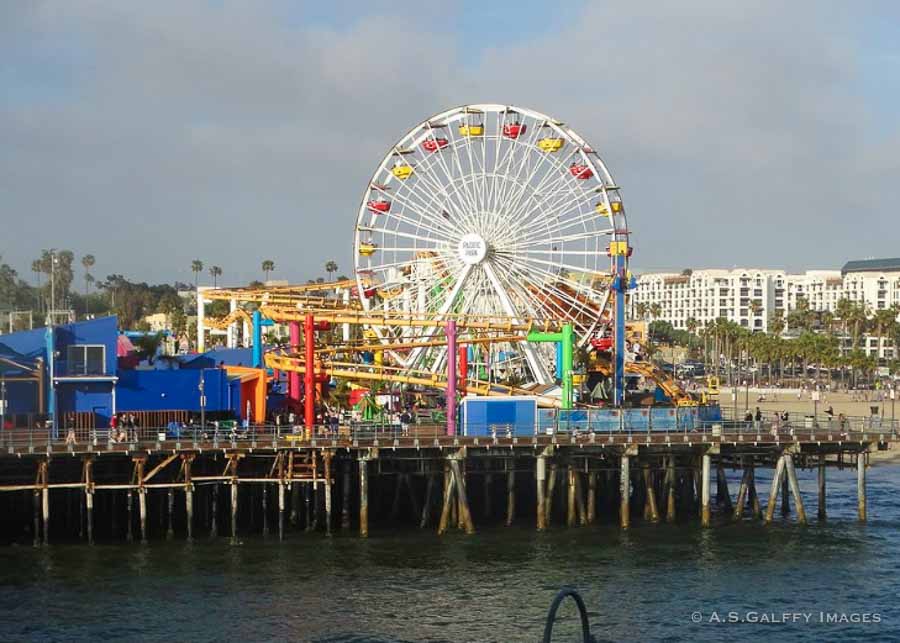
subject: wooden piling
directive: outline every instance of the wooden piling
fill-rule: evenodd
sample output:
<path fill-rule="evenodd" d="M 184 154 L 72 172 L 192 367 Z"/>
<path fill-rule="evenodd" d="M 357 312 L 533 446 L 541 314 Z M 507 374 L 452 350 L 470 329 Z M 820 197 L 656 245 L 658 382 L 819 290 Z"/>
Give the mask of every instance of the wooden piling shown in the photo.
<path fill-rule="evenodd" d="M 506 518 L 505 525 L 508 527 L 512 526 L 515 518 L 515 463 L 514 459 L 509 459 L 507 462 L 508 467 L 507 476 L 507 495 Z"/>
<path fill-rule="evenodd" d="M 188 542 L 193 541 L 193 495 L 194 487 L 191 478 L 191 468 L 193 461 L 193 455 L 183 456 L 183 464 L 185 499 L 186 525 L 186 537 Z"/>
<path fill-rule="evenodd" d="M 416 519 L 420 519 L 420 511 L 417 497 L 416 496 L 413 483 L 414 478 L 411 477 L 411 474 L 405 474 L 405 485 L 409 502 L 412 509 L 412 514 Z"/>
<path fill-rule="evenodd" d="M 736 500 L 733 509 L 733 519 L 738 521 L 742 519 L 747 499 L 750 480 L 750 469 L 747 465 L 746 458 L 744 458 L 742 476 L 739 486 Z"/>
<path fill-rule="evenodd" d="M 88 544 L 94 545 L 93 529 L 94 484 L 92 477 L 92 466 L 93 462 L 91 458 L 85 458 L 84 463 L 84 494 L 86 509 L 86 527 Z"/>
<path fill-rule="evenodd" d="M 583 484 L 581 474 L 581 473 L 576 467 L 575 475 L 576 512 L 578 517 L 578 522 L 581 527 L 587 525 L 587 519 Z"/>
<path fill-rule="evenodd" d="M 700 491 L 701 499 L 701 526 L 707 528 L 711 526 L 710 497 L 710 478 L 711 456 L 707 453 L 702 455 L 701 487 Z"/>
<path fill-rule="evenodd" d="M 827 519 L 826 510 L 826 465 L 825 456 L 821 455 L 819 458 L 817 475 L 818 489 L 818 507 L 817 516 L 818 520 L 823 521 Z"/>
<path fill-rule="evenodd" d="M 33 492 L 33 505 L 34 509 L 33 514 L 33 546 L 36 547 L 40 546 L 40 518 L 42 513 L 41 500 L 41 494 L 36 488 Z"/>
<path fill-rule="evenodd" d="M 752 517 L 756 520 L 760 520 L 762 516 L 761 508 L 755 482 L 755 464 L 752 457 L 749 464 L 750 473 L 748 482 L 749 486 L 748 491 L 752 513 Z"/>
<path fill-rule="evenodd" d="M 300 500 L 300 485 L 295 481 L 290 481 L 291 491 L 291 510 L 289 519 L 291 525 L 296 526 L 299 522 Z"/>
<path fill-rule="evenodd" d="M 781 499 L 781 512 L 783 517 L 788 517 L 790 514 L 790 499 L 789 501 L 790 494 L 788 476 L 784 475 L 782 478 Z"/>
<path fill-rule="evenodd" d="M 570 462 L 567 466 L 567 493 L 566 524 L 570 528 L 576 526 L 576 493 L 575 472 L 574 465 Z"/>
<path fill-rule="evenodd" d="M 422 509 L 419 525 L 420 529 L 423 529 L 427 527 L 430 520 L 432 501 L 433 503 L 435 477 L 435 473 L 428 473 Z"/>
<path fill-rule="evenodd" d="M 652 471 L 648 465 L 643 472 L 644 481 L 646 489 L 646 500 L 647 514 L 650 521 L 655 523 L 659 521 L 660 518 L 658 509 Z"/>
<path fill-rule="evenodd" d="M 764 522 L 767 524 L 771 523 L 774 518 L 775 508 L 778 495 L 784 476 L 785 456 L 781 455 L 778 459 L 773 477 L 766 509 Z"/>
<path fill-rule="evenodd" d="M 732 512 L 733 508 L 725 470 L 721 462 L 719 462 L 716 469 L 717 475 L 717 506 L 727 512 Z"/>
<path fill-rule="evenodd" d="M 349 530 L 351 525 L 350 516 L 351 482 L 351 463 L 349 459 L 344 462 L 343 473 L 342 496 L 341 519 L 341 530 Z"/>
<path fill-rule="evenodd" d="M 666 475 L 667 481 L 667 493 L 666 522 L 673 523 L 676 521 L 676 485 L 677 481 L 674 456 L 669 456 L 667 460 L 667 471 Z"/>
<path fill-rule="evenodd" d="M 623 530 L 629 528 L 630 522 L 630 506 L 629 502 L 630 490 L 630 466 L 629 457 L 626 453 L 621 456 L 620 469 L 620 526 Z"/>
<path fill-rule="evenodd" d="M 858 520 L 863 523 L 867 521 L 866 477 L 866 454 L 862 452 L 857 454 L 857 462 Z"/>
<path fill-rule="evenodd" d="M 804 525 L 807 524 L 807 519 L 804 506 L 800 494 L 799 484 L 797 478 L 792 455 L 786 453 L 785 458 L 785 471 L 789 484 L 791 494 L 793 498 L 796 509 L 798 524 Z"/>
<path fill-rule="evenodd" d="M 597 473 L 589 470 L 587 474 L 588 482 L 587 502 L 586 511 L 586 520 L 587 524 L 594 524 L 596 517 L 596 505 Z"/>
<path fill-rule="evenodd" d="M 174 537 L 173 518 L 174 504 L 174 488 L 169 488 L 167 494 L 167 525 L 166 536 L 167 540 L 172 540 Z"/>
<path fill-rule="evenodd" d="M 535 465 L 536 495 L 536 530 L 541 531 L 546 529 L 546 505 L 545 490 L 546 468 L 546 456 L 542 454 L 537 457 Z"/>
<path fill-rule="evenodd" d="M 279 541 L 284 541 L 284 528 L 286 508 L 286 495 L 285 490 L 286 484 L 283 479 L 278 481 L 278 535 Z"/>
<path fill-rule="evenodd" d="M 461 473 L 460 463 L 458 459 L 452 457 L 450 464 L 456 483 L 456 491 L 459 501 L 460 520 L 462 521 L 466 534 L 471 535 L 475 533 L 474 525 L 468 503 L 467 498 L 465 479 Z"/>
<path fill-rule="evenodd" d="M 453 475 L 449 463 L 444 461 L 444 484 L 442 508 L 438 526 L 438 536 L 446 532 L 450 518 L 451 509 L 451 505 L 454 501 L 453 495 L 454 489 Z"/>
<path fill-rule="evenodd" d="M 133 542 L 133 492 L 130 487 L 126 492 L 126 542 L 130 543 Z"/>
<path fill-rule="evenodd" d="M 237 524 L 238 502 L 238 492 L 239 486 L 236 479 L 232 479 L 230 483 L 231 489 L 231 501 L 230 505 L 231 515 L 231 544 L 237 544 Z"/>
<path fill-rule="evenodd" d="M 556 462 L 551 460 L 547 484 L 545 514 L 545 520 L 548 525 L 552 520 L 552 510 L 558 471 Z"/>
<path fill-rule="evenodd" d="M 492 477 L 491 473 L 484 473 L 483 486 L 484 502 L 483 511 L 485 520 L 489 520 L 492 515 L 491 488 L 492 482 Z"/>
<path fill-rule="evenodd" d="M 218 510 L 218 499 L 219 483 L 215 481 L 212 486 L 211 499 L 211 513 L 210 536 L 212 538 L 217 538 L 218 534 L 218 520 L 217 516 Z"/>
<path fill-rule="evenodd" d="M 368 535 L 368 473 L 367 469 L 368 461 L 366 458 L 360 458 L 359 463 L 360 491 L 360 514 L 359 518 L 360 524 L 359 529 L 360 537 L 366 538 Z"/>
<path fill-rule="evenodd" d="M 268 496 L 269 484 L 265 483 L 262 486 L 261 509 L 262 507 L 262 534 L 265 539 L 269 535 L 268 516 Z"/>
<path fill-rule="evenodd" d="M 147 514 L 146 493 L 146 489 L 142 485 L 138 490 L 139 512 L 141 539 L 141 544 L 147 544 Z"/>
<path fill-rule="evenodd" d="M 324 500 L 325 508 L 326 535 L 331 536 L 332 514 L 332 493 L 331 466 L 332 452 L 326 452 L 323 454 L 325 479 L 324 488 L 325 496 Z"/>
<path fill-rule="evenodd" d="M 50 515 L 48 477 L 48 472 L 49 462 L 46 460 L 42 460 L 39 466 L 41 478 L 41 497 L 43 524 L 43 543 L 46 547 L 49 543 L 49 521 Z"/>

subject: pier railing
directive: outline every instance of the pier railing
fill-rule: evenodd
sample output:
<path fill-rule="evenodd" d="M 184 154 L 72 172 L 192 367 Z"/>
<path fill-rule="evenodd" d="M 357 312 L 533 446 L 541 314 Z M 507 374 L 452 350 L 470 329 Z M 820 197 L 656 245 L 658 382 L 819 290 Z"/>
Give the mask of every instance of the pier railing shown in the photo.
<path fill-rule="evenodd" d="M 0 436 L 0 455 L 51 452 L 90 452 L 143 450 L 256 448 L 275 449 L 316 446 L 395 446 L 401 442 L 428 447 L 440 440 L 473 440 L 485 442 L 500 440 L 523 442 L 529 438 L 579 441 L 587 439 L 591 442 L 625 436 L 684 436 L 683 440 L 701 442 L 740 436 L 742 441 L 829 441 L 892 440 L 898 437 L 900 421 L 871 416 L 832 418 L 802 418 L 786 422 L 767 420 L 757 422 L 731 419 L 700 422 L 675 428 L 670 426 L 651 427 L 622 420 L 618 426 L 597 426 L 586 420 L 571 421 L 561 416 L 554 425 L 535 424 L 527 426 L 499 423 L 464 427 L 455 438 L 447 435 L 445 424 L 386 424 L 356 423 L 349 425 L 322 425 L 309 429 L 300 425 L 264 425 L 188 426 L 60 429 L 56 431 L 41 428 L 4 430 Z"/>

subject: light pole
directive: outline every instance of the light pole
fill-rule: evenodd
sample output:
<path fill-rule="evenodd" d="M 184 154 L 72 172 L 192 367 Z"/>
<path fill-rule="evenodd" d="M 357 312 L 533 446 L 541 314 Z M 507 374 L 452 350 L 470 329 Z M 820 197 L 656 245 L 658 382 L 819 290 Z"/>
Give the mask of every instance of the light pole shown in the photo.
<path fill-rule="evenodd" d="M 201 432 L 205 430 L 205 415 L 206 401 L 204 381 L 204 376 L 205 374 L 203 369 L 201 369 L 200 376 L 200 380 L 198 386 L 200 397 L 200 406 L 201 416 L 200 420 Z"/>
<path fill-rule="evenodd" d="M 891 416 L 891 425 L 892 433 L 896 433 L 895 414 L 895 406 L 897 394 L 897 386 L 895 382 L 890 389 L 891 409 L 892 407 Z"/>

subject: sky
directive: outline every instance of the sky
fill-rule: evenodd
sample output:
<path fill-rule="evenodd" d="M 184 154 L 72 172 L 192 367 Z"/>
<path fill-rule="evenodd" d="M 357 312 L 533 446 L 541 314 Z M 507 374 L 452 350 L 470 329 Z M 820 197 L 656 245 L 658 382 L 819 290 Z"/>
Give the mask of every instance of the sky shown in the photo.
<path fill-rule="evenodd" d="M 370 2 L 207 1 L 33 0 L 0 4 L 0 256 L 27 277 L 41 248 L 58 247 L 96 255 L 95 276 L 117 273 L 143 281 L 192 281 L 191 259 L 224 268 L 220 283 L 237 284 L 261 277 L 261 260 L 275 260 L 273 277 L 297 281 L 324 275 L 323 263 L 335 259 L 342 273 L 351 274 L 354 219 L 370 176 L 391 145 L 413 126 L 440 110 L 469 102 L 522 105 L 564 120 L 596 148 L 622 189 L 635 249 L 633 265 L 638 270 L 749 266 L 801 269 L 837 268 L 849 259 L 900 255 L 900 38 L 900 6 L 890 2 L 724 2 L 720 0 L 548 2 Z"/>

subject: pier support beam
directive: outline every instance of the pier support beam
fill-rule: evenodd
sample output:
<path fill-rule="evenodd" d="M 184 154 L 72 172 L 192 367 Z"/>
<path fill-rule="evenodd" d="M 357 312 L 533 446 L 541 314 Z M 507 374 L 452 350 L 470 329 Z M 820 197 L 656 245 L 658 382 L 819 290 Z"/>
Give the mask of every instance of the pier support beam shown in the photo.
<path fill-rule="evenodd" d="M 798 524 L 804 525 L 807 524 L 807 519 L 804 506 L 800 494 L 799 484 L 797 478 L 792 455 L 786 453 L 785 457 L 785 471 L 789 484 L 791 494 L 795 504 Z"/>
<path fill-rule="evenodd" d="M 720 461 L 717 465 L 717 506 L 726 512 L 731 512 L 733 508 L 728 485 L 727 478 L 724 468 Z"/>
<path fill-rule="evenodd" d="M 278 487 L 278 535 L 279 541 L 284 541 L 284 528 L 286 507 L 285 496 L 285 484 L 284 480 L 279 480 Z"/>
<path fill-rule="evenodd" d="M 83 466 L 84 492 L 85 497 L 87 537 L 88 544 L 94 545 L 93 532 L 93 516 L 94 494 L 94 486 L 92 476 L 92 466 L 93 462 L 91 458 L 85 458 Z"/>
<path fill-rule="evenodd" d="M 857 455 L 857 459 L 858 515 L 858 520 L 863 523 L 867 521 L 866 479 L 866 454 L 862 452 Z"/>
<path fill-rule="evenodd" d="M 546 504 L 544 513 L 546 526 L 549 525 L 552 520 L 553 498 L 554 500 L 558 469 L 555 461 L 551 461 L 547 484 L 546 497 Z"/>
<path fill-rule="evenodd" d="M 826 466 L 825 457 L 823 454 L 819 459 L 817 472 L 818 492 L 818 504 L 817 517 L 819 521 L 825 521 L 827 517 L 826 512 Z"/>
<path fill-rule="evenodd" d="M 788 517 L 790 514 L 790 494 L 788 476 L 785 474 L 782 478 L 781 499 L 781 512 L 783 517 Z"/>
<path fill-rule="evenodd" d="M 186 537 L 188 542 L 193 541 L 193 514 L 194 504 L 193 499 L 194 487 L 191 478 L 191 468 L 194 456 L 192 455 L 183 455 L 183 471 L 184 481 L 186 524 Z"/>
<path fill-rule="evenodd" d="M 133 542 L 133 491 L 129 488 L 126 492 L 126 542 L 129 543 Z"/>
<path fill-rule="evenodd" d="M 359 529 L 360 537 L 364 538 L 368 537 L 368 458 L 360 458 L 359 463 L 360 502 Z"/>
<path fill-rule="evenodd" d="M 576 526 L 576 473 L 573 463 L 567 464 L 567 491 L 566 524 L 570 528 Z"/>
<path fill-rule="evenodd" d="M 747 459 L 744 457 L 742 476 L 733 510 L 733 519 L 737 521 L 742 519 L 744 513 L 744 509 L 747 502 L 751 471 L 747 464 Z"/>
<path fill-rule="evenodd" d="M 785 460 L 783 455 L 778 458 L 770 490 L 764 521 L 767 525 L 772 522 L 774 518 L 775 508 L 780 488 L 781 489 L 784 477 Z"/>
<path fill-rule="evenodd" d="M 173 518 L 174 504 L 174 488 L 169 488 L 167 495 L 167 527 L 166 536 L 167 540 L 172 540 L 174 537 Z"/>
<path fill-rule="evenodd" d="M 515 504 L 516 500 L 515 487 L 515 460 L 510 458 L 507 462 L 508 469 L 507 474 L 507 508 L 505 525 L 508 527 L 512 526 L 515 518 Z"/>
<path fill-rule="evenodd" d="M 218 519 L 217 515 L 219 501 L 218 497 L 219 485 L 218 481 L 213 483 L 211 495 L 211 515 L 210 538 L 217 538 L 218 534 Z"/>
<path fill-rule="evenodd" d="M 492 473 L 485 473 L 483 482 L 484 504 L 484 516 L 485 520 L 490 520 L 492 513 L 491 491 L 492 479 Z"/>
<path fill-rule="evenodd" d="M 646 489 L 646 512 L 650 521 L 656 523 L 660 519 L 652 471 L 649 465 L 643 470 L 643 476 Z"/>
<path fill-rule="evenodd" d="M 748 490 L 752 516 L 756 520 L 760 520 L 762 516 L 761 508 L 755 482 L 755 464 L 752 458 L 749 464 L 750 473 L 748 482 L 749 486 Z"/>
<path fill-rule="evenodd" d="M 268 500 L 269 484 L 265 482 L 262 487 L 262 496 L 261 500 L 262 508 L 262 534 L 265 539 L 269 534 L 268 515 Z"/>
<path fill-rule="evenodd" d="M 49 543 L 49 522 L 50 512 L 49 501 L 48 472 L 49 462 L 43 459 L 38 466 L 38 476 L 40 481 L 41 491 L 41 507 L 43 522 L 43 543 L 46 547 Z"/>
<path fill-rule="evenodd" d="M 546 451 L 536 458 L 535 470 L 536 490 L 536 527 L 538 531 L 542 531 L 546 529 L 547 525 L 546 516 L 546 501 L 545 494 L 546 470 L 547 472 L 546 463 L 547 458 Z"/>
<path fill-rule="evenodd" d="M 33 546 L 36 547 L 40 546 L 40 517 L 42 512 L 41 503 L 41 493 L 36 488 L 33 492 Z"/>
<path fill-rule="evenodd" d="M 711 524 L 710 499 L 710 478 L 711 456 L 707 453 L 702 456 L 701 487 L 700 491 L 701 497 L 701 527 L 708 528 Z"/>
<path fill-rule="evenodd" d="M 238 490 L 239 486 L 236 480 L 233 479 L 230 483 L 231 491 L 231 500 L 230 504 L 231 514 L 231 544 L 237 544 L 237 523 L 238 501 Z"/>
<path fill-rule="evenodd" d="M 459 457 L 450 458 L 450 464 L 453 476 L 456 486 L 456 491 L 459 502 L 460 520 L 467 535 L 473 535 L 475 531 L 474 525 L 467 497 L 465 478 L 461 472 L 460 459 Z"/>
<path fill-rule="evenodd" d="M 586 512 L 586 520 L 587 524 L 594 524 L 596 517 L 596 503 L 597 473 L 593 471 L 588 471 L 587 475 L 588 481 L 587 503 Z"/>
<path fill-rule="evenodd" d="M 343 471 L 342 497 L 341 518 L 341 530 L 349 530 L 351 525 L 350 519 L 351 477 L 351 463 L 348 459 L 344 464 Z"/>
<path fill-rule="evenodd" d="M 139 512 L 141 539 L 141 544 L 147 544 L 147 515 L 146 494 L 146 490 L 142 485 L 138 490 Z"/>
<path fill-rule="evenodd" d="M 666 485 L 666 523 L 674 523 L 676 520 L 676 485 L 677 481 L 675 465 L 675 456 L 671 455 L 667 458 Z"/>
<path fill-rule="evenodd" d="M 419 525 L 419 529 L 425 529 L 430 521 L 434 492 L 435 475 L 433 472 L 428 474 L 422 509 Z"/>
<path fill-rule="evenodd" d="M 626 453 L 622 453 L 620 465 L 620 527 L 623 529 L 628 529 L 630 525 L 630 456 Z"/>
<path fill-rule="evenodd" d="M 328 536 L 332 535 L 331 529 L 332 523 L 332 487 L 331 472 L 332 452 L 323 453 L 325 481 L 324 485 L 325 496 L 324 500 L 325 508 L 326 532 Z"/>
<path fill-rule="evenodd" d="M 450 520 L 451 506 L 454 502 L 454 485 L 453 476 L 448 462 L 444 463 L 443 503 L 437 531 L 439 536 L 446 532 Z"/>

